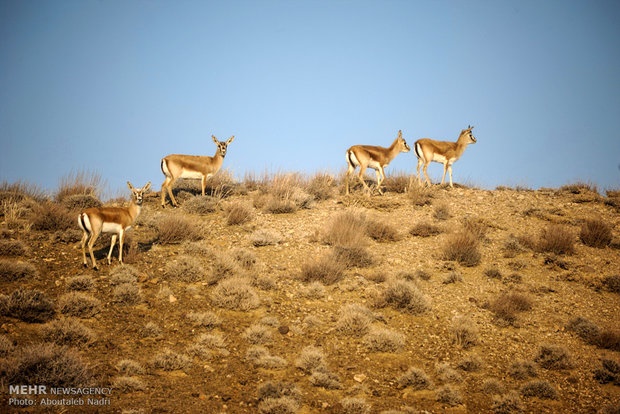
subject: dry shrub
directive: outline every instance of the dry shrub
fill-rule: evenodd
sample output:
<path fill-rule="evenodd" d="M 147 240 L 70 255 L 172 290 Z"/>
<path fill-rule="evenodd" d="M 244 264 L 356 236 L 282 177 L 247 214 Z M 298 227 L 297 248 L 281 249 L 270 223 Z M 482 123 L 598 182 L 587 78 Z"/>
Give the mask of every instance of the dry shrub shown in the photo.
<path fill-rule="evenodd" d="M 218 210 L 220 203 L 220 199 L 210 196 L 201 197 L 193 197 L 185 201 L 182 206 L 183 210 L 190 214 L 205 215 L 216 212 Z"/>
<path fill-rule="evenodd" d="M 129 283 L 124 283 L 117 286 L 113 289 L 113 294 L 114 302 L 118 303 L 122 305 L 136 305 L 142 301 L 142 296 L 141 289 L 137 286 L 133 284 Z"/>
<path fill-rule="evenodd" d="M 304 179 L 298 174 L 292 173 L 290 174 L 276 174 L 268 184 L 262 188 L 262 190 L 266 199 L 263 205 L 263 210 L 268 213 L 279 214 L 293 213 L 299 209 L 310 208 L 314 200 L 313 196 L 307 193 L 304 189 Z"/>
<path fill-rule="evenodd" d="M 37 277 L 39 273 L 35 266 L 26 262 L 6 260 L 0 260 L 0 281 L 7 282 L 22 280 L 31 281 Z"/>
<path fill-rule="evenodd" d="M 453 318 L 452 323 L 451 330 L 453 334 L 454 338 L 454 342 L 459 346 L 465 349 L 475 346 L 478 342 L 478 330 L 472 321 L 468 317 L 464 316 L 458 316 Z"/>
<path fill-rule="evenodd" d="M 492 409 L 494 414 L 505 414 L 522 413 L 523 409 L 520 396 L 516 391 L 510 391 L 509 393 L 502 395 L 498 396 L 494 396 L 493 401 Z"/>
<path fill-rule="evenodd" d="M 110 272 L 109 280 L 110 284 L 114 286 L 126 283 L 136 283 L 138 279 L 139 275 L 139 271 L 133 266 L 129 265 L 125 265 L 119 266 L 113 268 Z"/>
<path fill-rule="evenodd" d="M 448 205 L 444 203 L 437 205 L 434 210 L 433 216 L 435 219 L 443 221 L 443 220 L 447 220 L 452 217 L 451 216 L 450 210 Z"/>
<path fill-rule="evenodd" d="M 244 278 L 234 277 L 228 279 L 222 280 L 213 290 L 211 298 L 215 305 L 224 308 L 234 310 L 248 311 L 257 308 L 260 304 L 260 299 L 255 290 L 250 286 L 250 282 Z"/>
<path fill-rule="evenodd" d="M 414 206 L 421 207 L 432 204 L 432 200 L 434 196 L 433 189 L 425 186 L 415 185 L 410 185 L 407 192 L 407 196 L 408 198 Z"/>
<path fill-rule="evenodd" d="M 597 346 L 604 349 L 609 349 L 620 353 L 620 331 L 616 329 L 617 330 L 605 330 L 601 331 L 596 343 Z"/>
<path fill-rule="evenodd" d="M 195 222 L 179 215 L 167 215 L 158 221 L 157 226 L 157 242 L 161 244 L 177 244 L 186 241 L 195 241 L 201 239 L 203 237 Z"/>
<path fill-rule="evenodd" d="M 301 291 L 303 296 L 310 299 L 320 299 L 326 296 L 326 290 L 325 286 L 321 283 L 317 281 L 310 283 L 304 287 Z"/>
<path fill-rule="evenodd" d="M 103 204 L 95 195 L 91 194 L 73 194 L 63 198 L 61 203 L 67 210 L 75 212 L 84 210 L 89 208 L 96 207 L 101 207 Z"/>
<path fill-rule="evenodd" d="M 611 275 L 613 276 L 608 276 L 604 278 L 603 279 L 603 284 L 609 291 L 620 294 L 620 275 Z"/>
<path fill-rule="evenodd" d="M 101 302 L 92 296 L 81 292 L 70 292 L 63 295 L 59 298 L 58 306 L 61 313 L 68 316 L 72 316 L 82 318 L 90 318 L 97 314 L 101 311 Z"/>
<path fill-rule="evenodd" d="M 300 356 L 296 359 L 295 364 L 296 367 L 302 370 L 306 373 L 311 373 L 315 371 L 325 371 L 327 367 L 324 354 L 322 350 L 314 346 L 307 346 L 302 349 Z"/>
<path fill-rule="evenodd" d="M 612 231 L 610 225 L 599 219 L 592 219 L 590 220 L 586 220 L 583 224 L 579 236 L 583 243 L 588 246 L 598 248 L 603 248 L 609 246 L 612 241 Z"/>
<path fill-rule="evenodd" d="M 192 365 L 191 359 L 187 356 L 183 354 L 178 353 L 166 348 L 160 353 L 155 356 L 152 363 L 155 368 L 160 369 L 166 371 L 170 371 L 186 369 Z"/>
<path fill-rule="evenodd" d="M 350 304 L 342 307 L 339 313 L 339 317 L 336 323 L 336 330 L 342 334 L 357 337 L 361 337 L 368 333 L 371 325 L 376 319 L 375 315 L 367 308 L 365 306 L 356 304 Z"/>
<path fill-rule="evenodd" d="M 424 223 L 419 223 L 414 226 L 409 232 L 412 236 L 419 237 L 428 237 L 440 234 L 442 232 L 441 228 L 437 226 L 427 222 L 422 222 Z"/>
<path fill-rule="evenodd" d="M 536 397 L 542 399 L 558 399 L 558 394 L 554 387 L 546 380 L 536 380 L 526 383 L 521 389 L 521 394 L 526 397 Z"/>
<path fill-rule="evenodd" d="M 595 370 L 594 373 L 594 377 L 599 383 L 604 384 L 611 383 L 617 386 L 620 386 L 620 364 L 616 361 L 608 359 L 601 359 L 602 367 Z"/>
<path fill-rule="evenodd" d="M 463 399 L 459 390 L 455 388 L 450 385 L 445 385 L 437 390 L 436 397 L 437 401 L 441 403 L 447 404 L 451 406 L 455 406 L 462 403 Z"/>
<path fill-rule="evenodd" d="M 161 335 L 162 333 L 160 326 L 153 322 L 147 322 L 143 328 L 141 330 L 141 335 L 144 337 L 157 337 Z"/>
<path fill-rule="evenodd" d="M 495 268 L 490 268 L 486 270 L 485 269 L 484 273 L 486 276 L 492 279 L 496 279 L 501 280 L 503 276 L 502 275 L 499 269 Z"/>
<path fill-rule="evenodd" d="M 182 255 L 175 260 L 167 263 L 164 269 L 164 275 L 167 280 L 187 282 L 195 282 L 203 280 L 206 276 L 206 272 L 200 261 L 192 256 Z"/>
<path fill-rule="evenodd" d="M 537 355 L 534 359 L 542 368 L 550 370 L 559 370 L 572 368 L 573 364 L 572 364 L 569 352 L 563 346 L 545 344 L 541 346 Z"/>
<path fill-rule="evenodd" d="M 371 327 L 370 332 L 364 336 L 364 344 L 369 351 L 374 352 L 399 352 L 405 346 L 405 336 L 398 332 L 384 328 Z"/>
<path fill-rule="evenodd" d="M 519 360 L 514 362 L 510 367 L 509 372 L 510 376 L 518 380 L 523 380 L 532 377 L 537 377 L 536 364 L 530 361 Z"/>
<path fill-rule="evenodd" d="M 95 286 L 95 282 L 92 276 L 86 275 L 77 275 L 79 276 L 69 277 L 66 280 L 66 289 L 69 291 L 86 291 L 93 290 Z"/>
<path fill-rule="evenodd" d="M 112 385 L 115 391 L 117 390 L 122 393 L 126 393 L 138 391 L 143 391 L 146 387 L 142 380 L 138 378 L 130 376 L 119 376 L 121 377 L 116 377 L 112 383 Z"/>
<path fill-rule="evenodd" d="M 196 326 L 198 326 L 213 329 L 221 324 L 221 318 L 216 314 L 212 312 L 206 311 L 208 312 L 191 312 L 186 315 L 188 320 L 192 322 Z"/>
<path fill-rule="evenodd" d="M 460 373 L 452 368 L 449 364 L 445 363 L 440 363 L 436 365 L 436 373 L 439 380 L 443 383 L 459 383 L 463 381 L 463 379 Z"/>
<path fill-rule="evenodd" d="M 37 290 L 32 290 L 24 288 L 19 288 L 7 296 L 0 294 L 0 314 L 19 319 L 26 322 L 45 322 L 53 318 L 55 311 L 53 302 L 49 299 L 45 293 Z"/>
<path fill-rule="evenodd" d="M 225 209 L 226 221 L 227 225 L 239 225 L 244 224 L 252 220 L 253 216 L 253 208 L 244 203 L 240 202 L 234 202 L 227 205 Z"/>
<path fill-rule="evenodd" d="M 32 227 L 33 230 L 46 231 L 63 231 L 77 226 L 77 216 L 71 213 L 63 206 L 52 202 L 47 201 L 40 204 L 36 205 L 33 212 Z"/>
<path fill-rule="evenodd" d="M 479 250 L 479 243 L 477 238 L 471 233 L 467 231 L 462 231 L 449 236 L 443 248 L 443 259 L 446 260 L 455 261 L 464 266 L 471 267 L 478 265 L 481 260 L 481 254 Z"/>
<path fill-rule="evenodd" d="M 374 260 L 368 249 L 362 246 L 334 246 L 332 251 L 334 260 L 340 262 L 347 268 L 357 267 L 364 268 L 372 266 L 374 262 Z"/>
<path fill-rule="evenodd" d="M 398 378 L 398 386 L 400 389 L 410 387 L 414 390 L 419 390 L 430 389 L 433 387 L 433 383 L 427 374 L 423 370 L 419 368 L 411 367 L 408 371 Z"/>
<path fill-rule="evenodd" d="M 237 248 L 232 250 L 231 254 L 232 258 L 236 261 L 236 263 L 244 269 L 252 269 L 257 262 L 257 258 L 254 252 L 250 250 L 243 248 Z"/>
<path fill-rule="evenodd" d="M 330 390 L 342 389 L 342 385 L 339 376 L 327 370 L 316 370 L 312 372 L 309 380 L 312 385 L 316 387 L 321 387 Z"/>
<path fill-rule="evenodd" d="M 22 241 L 18 240 L 6 240 L 2 239 L 4 240 L 0 240 L 0 256 L 25 256 L 28 250 L 26 246 Z"/>
<path fill-rule="evenodd" d="M 421 293 L 415 283 L 400 279 L 389 281 L 386 285 L 384 291 L 380 293 L 376 303 L 377 307 L 384 307 L 389 306 L 402 311 L 413 314 L 420 314 L 429 310 L 431 306 L 428 297 Z"/>
<path fill-rule="evenodd" d="M 315 200 L 327 200 L 332 198 L 336 195 L 337 187 L 336 178 L 329 174 L 325 173 L 316 173 L 310 180 L 310 181 L 306 187 L 307 192 L 314 197 Z"/>
<path fill-rule="evenodd" d="M 504 385 L 498 380 L 493 378 L 488 378 L 490 379 L 485 379 L 482 383 L 481 387 L 481 391 L 485 394 L 490 395 L 500 395 L 504 394 L 506 390 Z"/>
<path fill-rule="evenodd" d="M 96 197 L 99 192 L 99 189 L 102 184 L 101 176 L 98 173 L 81 171 L 72 172 L 61 178 L 59 188 L 55 196 L 55 200 L 58 202 L 62 202 L 68 197 L 76 195 L 88 195 Z"/>
<path fill-rule="evenodd" d="M 260 229 L 255 231 L 252 235 L 250 239 L 252 243 L 255 247 L 260 247 L 272 245 L 276 245 L 281 242 L 283 238 L 281 234 L 276 231 L 269 229 Z"/>
<path fill-rule="evenodd" d="M 553 224 L 543 229 L 538 240 L 537 249 L 542 252 L 550 252 L 559 255 L 570 254 L 574 254 L 574 235 L 567 226 L 558 224 Z"/>
<path fill-rule="evenodd" d="M 290 397 L 280 397 L 278 398 L 266 398 L 262 400 L 258 403 L 258 412 L 261 414 L 294 414 L 298 412 L 300 405 L 298 401 Z"/>
<path fill-rule="evenodd" d="M 513 258 L 524 251 L 525 249 L 517 237 L 511 234 L 505 239 L 502 249 L 504 253 L 503 256 L 506 258 Z"/>
<path fill-rule="evenodd" d="M 299 408 L 299 402 L 303 396 L 297 388 L 294 383 L 279 381 L 268 381 L 258 387 L 257 393 L 259 402 L 258 409 L 261 414 L 293 414 L 297 412 Z"/>
<path fill-rule="evenodd" d="M 346 414 L 367 414 L 371 412 L 371 407 L 364 399 L 356 397 L 346 397 L 342 399 L 341 398 L 340 403 L 341 413 Z"/>
<path fill-rule="evenodd" d="M 378 220 L 368 220 L 366 228 L 366 234 L 373 239 L 379 242 L 394 242 L 399 240 L 400 236 L 398 230 L 388 223 L 383 222 Z"/>
<path fill-rule="evenodd" d="M 17 348 L 17 350 L 0 363 L 0 377 L 4 377 L 4 384 L 27 384 L 46 385 L 52 387 L 88 387 L 94 385 L 94 376 L 91 370 L 74 349 L 50 343 L 42 343 Z"/>
<path fill-rule="evenodd" d="M 327 244 L 334 246 L 363 246 L 365 241 L 364 236 L 366 232 L 367 223 L 366 219 L 363 215 L 352 210 L 347 210 L 336 215 L 328 226 L 327 230 L 324 234 L 323 241 Z"/>
<path fill-rule="evenodd" d="M 482 368 L 483 364 L 480 358 L 475 355 L 470 355 L 458 362 L 456 367 L 461 370 L 467 372 L 473 372 L 478 371 Z"/>
<path fill-rule="evenodd" d="M 467 217 L 467 218 L 463 219 L 462 223 L 463 227 L 466 231 L 470 233 L 480 241 L 486 240 L 486 235 L 489 227 L 483 219 Z"/>
<path fill-rule="evenodd" d="M 566 327 L 569 330 L 574 332 L 582 339 L 587 343 L 592 344 L 596 344 L 601 333 L 599 327 L 594 323 L 588 319 L 583 317 L 576 317 L 569 321 Z"/>
<path fill-rule="evenodd" d="M 92 344 L 95 340 L 96 336 L 93 331 L 85 326 L 77 320 L 72 318 L 64 318 L 66 319 L 55 320 L 47 323 L 41 327 L 42 336 L 46 341 L 53 342 L 59 345 L 71 345 L 73 346 L 88 345 Z"/>
<path fill-rule="evenodd" d="M 210 270 L 207 282 L 212 285 L 217 283 L 221 280 L 239 275 L 241 272 L 238 261 L 233 257 L 226 253 L 221 253 L 217 252 L 215 256 Z"/>
<path fill-rule="evenodd" d="M 271 355 L 268 349 L 262 346 L 256 345 L 252 345 L 246 353 L 246 360 L 251 363 L 258 367 L 268 368 L 273 369 L 284 368 L 287 364 L 285 359 L 277 356 Z"/>
<path fill-rule="evenodd" d="M 243 336 L 249 343 L 254 344 L 265 344 L 271 342 L 273 339 L 273 333 L 271 328 L 263 324 L 254 324 L 250 326 L 244 331 Z"/>
<path fill-rule="evenodd" d="M 410 176 L 402 172 L 395 172 L 386 177 L 382 185 L 386 192 L 402 194 L 407 193 L 410 185 L 411 180 Z"/>
<path fill-rule="evenodd" d="M 342 261 L 338 260 L 332 255 L 326 255 L 306 262 L 302 265 L 300 278 L 303 282 L 308 283 L 317 281 L 327 285 L 333 284 L 339 281 L 343 276 L 346 265 Z"/>
<path fill-rule="evenodd" d="M 532 300 L 526 295 L 522 293 L 512 291 L 503 294 L 490 304 L 490 309 L 495 315 L 498 320 L 511 325 L 515 323 L 517 318 L 517 313 L 527 311 L 532 308 Z"/>
<path fill-rule="evenodd" d="M 451 284 L 464 281 L 463 280 L 463 276 L 459 272 L 453 271 L 443 280 L 442 284 Z"/>

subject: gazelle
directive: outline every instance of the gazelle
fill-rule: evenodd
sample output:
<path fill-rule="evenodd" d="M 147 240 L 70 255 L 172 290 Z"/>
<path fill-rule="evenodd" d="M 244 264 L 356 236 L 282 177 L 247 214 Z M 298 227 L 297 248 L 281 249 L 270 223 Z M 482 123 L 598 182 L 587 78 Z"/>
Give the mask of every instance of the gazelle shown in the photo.
<path fill-rule="evenodd" d="M 430 186 L 431 182 L 427 172 L 427 168 L 432 161 L 442 163 L 444 168 L 441 183 L 443 186 L 447 171 L 449 174 L 450 187 L 453 187 L 452 176 L 452 164 L 460 158 L 468 145 L 478 142 L 472 133 L 473 126 L 468 126 L 467 129 L 462 130 L 456 142 L 438 141 L 427 138 L 420 139 L 415 142 L 414 147 L 418 159 L 417 168 L 417 176 L 419 184 L 422 184 L 420 169 L 422 165 L 425 178 L 425 182 Z"/>
<path fill-rule="evenodd" d="M 83 263 L 84 267 L 88 267 L 85 248 L 87 243 L 94 270 L 98 270 L 97 264 L 93 252 L 93 245 L 102 232 L 107 233 L 113 233 L 111 241 L 111 244 L 107 258 L 108 265 L 111 264 L 111 257 L 114 246 L 118 236 L 119 242 L 119 263 L 123 263 L 122 258 L 124 238 L 125 233 L 133 224 L 140 213 L 143 200 L 143 195 L 150 189 L 151 183 L 149 182 L 141 188 L 134 188 L 130 182 L 126 182 L 132 193 L 132 198 L 129 207 L 96 207 L 90 208 L 81 213 L 78 218 L 78 224 L 83 231 L 81 242 L 83 257 Z"/>
<path fill-rule="evenodd" d="M 355 145 L 349 148 L 346 153 L 346 157 L 348 168 L 345 180 L 346 190 L 346 194 L 349 194 L 349 177 L 355 170 L 358 165 L 360 169 L 358 176 L 359 180 L 364 186 L 366 191 L 371 191 L 363 179 L 365 170 L 369 167 L 376 171 L 377 181 L 377 188 L 380 194 L 382 194 L 381 185 L 385 178 L 384 168 L 401 152 L 409 152 L 410 148 L 402 136 L 402 131 L 399 130 L 397 137 L 389 148 L 377 146 L 363 145 Z"/>
<path fill-rule="evenodd" d="M 161 169 L 166 178 L 161 187 L 161 206 L 165 207 L 166 190 L 174 207 L 179 206 L 172 192 L 172 187 L 175 181 L 179 178 L 201 179 L 202 196 L 205 196 L 206 180 L 218 172 L 222 165 L 227 150 L 227 146 L 235 139 L 233 135 L 226 141 L 219 141 L 216 137 L 212 135 L 212 139 L 217 146 L 216 152 L 214 156 L 205 156 L 174 154 L 168 155 L 161 160 Z"/>

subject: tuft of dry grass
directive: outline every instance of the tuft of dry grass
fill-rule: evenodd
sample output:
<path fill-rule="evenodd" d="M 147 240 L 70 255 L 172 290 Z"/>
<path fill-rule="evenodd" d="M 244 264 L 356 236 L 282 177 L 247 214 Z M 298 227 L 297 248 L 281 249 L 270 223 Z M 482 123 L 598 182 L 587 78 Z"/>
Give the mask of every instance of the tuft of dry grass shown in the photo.
<path fill-rule="evenodd" d="M 117 390 L 122 393 L 126 393 L 138 391 L 143 391 L 146 387 L 143 381 L 138 378 L 130 376 L 119 376 L 114 379 L 112 383 L 114 390 Z"/>
<path fill-rule="evenodd" d="M 235 310 L 248 311 L 257 308 L 260 304 L 260 299 L 254 288 L 252 288 L 248 279 L 237 277 L 233 277 L 219 282 L 217 286 L 213 289 L 211 297 L 214 305 L 227 309 Z"/>
<path fill-rule="evenodd" d="M 341 414 L 369 414 L 371 411 L 371 405 L 367 403 L 364 399 L 356 397 L 346 397 L 340 400 Z"/>
<path fill-rule="evenodd" d="M 43 231 L 64 231 L 77 226 L 77 217 L 63 206 L 49 201 L 45 201 L 35 206 L 33 212 L 32 224 L 31 228 L 34 230 Z"/>
<path fill-rule="evenodd" d="M 519 394 L 515 391 L 511 391 L 506 394 L 495 396 L 494 395 L 492 407 L 493 413 L 498 414 L 505 414 L 522 413 L 523 409 L 521 399 Z"/>
<path fill-rule="evenodd" d="M 338 260 L 332 255 L 324 255 L 324 256 L 309 260 L 302 264 L 300 279 L 305 283 L 320 282 L 327 286 L 335 283 L 342 279 L 346 266 L 342 261 Z"/>
<path fill-rule="evenodd" d="M 137 286 L 133 284 L 129 283 L 122 283 L 115 287 L 112 293 L 114 302 L 118 303 L 122 305 L 136 305 L 142 301 L 142 294 L 141 289 Z"/>
<path fill-rule="evenodd" d="M 130 376 L 141 375 L 145 374 L 146 370 L 140 363 L 133 360 L 127 359 L 122 359 L 117 363 L 116 367 L 119 372 L 124 375 Z"/>
<path fill-rule="evenodd" d="M 343 264 L 347 268 L 359 267 L 364 268 L 372 266 L 374 263 L 374 258 L 365 246 L 334 246 L 332 251 L 334 260 Z"/>
<path fill-rule="evenodd" d="M 369 332 L 364 336 L 363 341 L 366 348 L 372 352 L 397 352 L 401 351 L 405 344 L 405 336 L 398 332 L 385 328 L 371 327 Z"/>
<path fill-rule="evenodd" d="M 164 270 L 164 275 L 167 280 L 176 280 L 184 282 L 195 282 L 203 280 L 206 276 L 206 272 L 200 261 L 200 260 L 188 255 L 181 255 L 176 260 L 166 263 Z"/>
<path fill-rule="evenodd" d="M 0 294 L 0 314 L 6 316 L 16 318 L 26 322 L 32 322 L 36 323 L 45 322 L 53 318 L 55 311 L 54 305 L 44 292 L 23 288 L 19 288 L 7 296 Z"/>
<path fill-rule="evenodd" d="M 41 328 L 42 336 L 46 341 L 53 342 L 59 345 L 66 345 L 77 346 L 84 345 L 88 346 L 95 342 L 96 336 L 94 332 L 77 320 L 72 318 L 63 318 L 65 319 L 54 320 L 45 324 Z"/>
<path fill-rule="evenodd" d="M 186 315 L 188 320 L 192 322 L 194 325 L 211 329 L 221 325 L 222 322 L 219 316 L 213 312 L 208 311 L 206 312 L 190 312 Z"/>
<path fill-rule="evenodd" d="M 69 291 L 86 291 L 93 290 L 95 286 L 95 282 L 92 276 L 86 275 L 77 275 L 79 276 L 68 277 L 66 280 L 66 289 Z"/>
<path fill-rule="evenodd" d="M 436 397 L 437 401 L 451 406 L 455 406 L 461 404 L 463 400 L 462 396 L 459 390 L 450 385 L 445 385 L 438 389 L 436 393 Z"/>
<path fill-rule="evenodd" d="M 414 390 L 432 389 L 433 384 L 429 376 L 421 368 L 411 367 L 401 376 L 397 380 L 399 389 L 411 387 Z"/>
<path fill-rule="evenodd" d="M 367 221 L 365 216 L 353 210 L 346 210 L 336 215 L 329 224 L 323 236 L 323 241 L 327 244 L 334 246 L 364 246 L 365 242 L 365 237 L 367 225 Z"/>
<path fill-rule="evenodd" d="M 58 305 L 59 311 L 64 315 L 82 318 L 89 318 L 94 316 L 101 311 L 101 302 L 94 297 L 88 294 L 80 292 L 70 292 L 63 295 L 59 298 Z"/>
<path fill-rule="evenodd" d="M 54 198 L 58 202 L 62 202 L 72 196 L 91 196 L 96 197 L 100 192 L 100 188 L 103 183 L 100 175 L 94 172 L 80 171 L 74 171 L 61 178 L 59 187 Z"/>
<path fill-rule="evenodd" d="M 254 213 L 252 207 L 243 202 L 237 201 L 229 204 L 225 207 L 226 223 L 229 225 L 241 225 L 246 223 L 252 220 Z"/>
<path fill-rule="evenodd" d="M 478 329 L 471 320 L 471 319 L 465 316 L 458 316 L 453 318 L 451 329 L 454 339 L 454 343 L 463 348 L 466 349 L 473 347 L 478 343 Z"/>
<path fill-rule="evenodd" d="M 489 309 L 494 313 L 497 320 L 510 325 L 514 325 L 516 322 L 518 313 L 530 310 L 532 307 L 532 301 L 529 296 L 515 291 L 511 291 L 501 295 L 494 301 L 490 304 Z"/>
<path fill-rule="evenodd" d="M 433 217 L 437 220 L 444 221 L 450 219 L 452 215 L 451 215 L 449 206 L 447 204 L 443 203 L 435 206 Z"/>
<path fill-rule="evenodd" d="M 536 397 L 542 399 L 558 399 L 559 395 L 555 389 L 548 381 L 544 380 L 535 380 L 527 383 L 521 388 L 521 394 L 526 397 Z"/>
<path fill-rule="evenodd" d="M 0 239 L 0 256 L 14 256 L 12 257 L 20 256 L 24 256 L 28 251 L 27 246 L 20 240 L 10 240 Z"/>
<path fill-rule="evenodd" d="M 613 275 L 604 277 L 602 281 L 604 286 L 610 291 L 616 293 L 620 294 L 620 274 L 616 275 Z"/>
<path fill-rule="evenodd" d="M 394 242 L 400 240 L 400 235 L 397 229 L 388 223 L 378 220 L 368 220 L 366 227 L 366 234 L 370 237 L 376 241 L 381 242 Z"/>
<path fill-rule="evenodd" d="M 220 199 L 215 197 L 205 195 L 205 197 L 199 196 L 194 197 L 190 198 L 184 202 L 181 208 L 185 211 L 190 214 L 205 215 L 216 212 L 220 205 Z"/>
<path fill-rule="evenodd" d="M 573 366 L 569 352 L 564 347 L 557 345 L 543 344 L 540 348 L 537 355 L 534 360 L 542 368 L 550 370 L 558 370 L 569 369 Z"/>
<path fill-rule="evenodd" d="M 13 384 L 30 384 L 45 385 L 55 387 L 88 387 L 94 385 L 94 375 L 79 355 L 77 351 L 71 348 L 50 343 L 40 343 L 17 348 L 9 357 L 0 362 L 0 377 L 4 378 L 4 383 Z"/>
<path fill-rule="evenodd" d="M 166 371 L 170 371 L 181 370 L 188 368 L 193 364 L 191 360 L 188 356 L 176 352 L 166 348 L 155 356 L 152 361 L 153 366 L 158 369 Z"/>
<path fill-rule="evenodd" d="M 536 364 L 530 361 L 519 360 L 512 363 L 509 370 L 509 375 L 515 379 L 520 380 L 537 377 L 537 373 Z"/>
<path fill-rule="evenodd" d="M 558 255 L 573 254 L 575 250 L 574 247 L 574 236 L 567 226 L 558 224 L 551 224 L 542 230 L 537 243 L 537 249 L 542 252 L 550 252 Z"/>
<path fill-rule="evenodd" d="M 415 283 L 400 279 L 389 281 L 377 299 L 376 304 L 377 307 L 383 307 L 390 306 L 398 310 L 413 314 L 421 314 L 427 311 L 431 308 L 429 298 L 420 292 Z"/>
<path fill-rule="evenodd" d="M 273 369 L 283 368 L 287 365 L 287 361 L 283 358 L 277 356 L 271 355 L 268 349 L 262 346 L 258 345 L 254 345 L 249 347 L 246 353 L 246 360 L 251 363 L 258 367 L 268 368 Z"/>
<path fill-rule="evenodd" d="M 591 219 L 586 221 L 582 224 L 579 236 L 581 241 L 588 246 L 598 248 L 603 248 L 609 246 L 612 241 L 612 229 L 607 223 L 600 219 Z"/>
<path fill-rule="evenodd" d="M 599 383 L 604 384 L 610 383 L 620 387 L 620 363 L 614 360 L 604 358 L 601 362 L 603 367 L 597 368 L 594 372 L 594 377 Z"/>
<path fill-rule="evenodd" d="M 258 229 L 252 234 L 250 238 L 252 243 L 254 247 L 260 247 L 272 245 L 276 245 L 281 242 L 283 238 L 281 234 L 271 229 Z"/>
<path fill-rule="evenodd" d="M 271 328 L 263 324 L 258 323 L 250 326 L 244 331 L 243 336 L 249 343 L 254 344 L 267 344 L 273 340 L 273 332 Z"/>
<path fill-rule="evenodd" d="M 412 236 L 417 237 L 428 237 L 440 234 L 442 232 L 441 228 L 437 226 L 427 222 L 423 222 L 415 225 L 409 232 Z"/>
<path fill-rule="evenodd" d="M 164 245 L 169 244 L 178 244 L 187 241 L 194 241 L 202 239 L 203 237 L 200 231 L 192 220 L 180 215 L 167 215 L 160 219 L 157 224 L 157 242 Z"/>
<path fill-rule="evenodd" d="M 315 200 L 327 200 L 332 198 L 336 195 L 337 191 L 337 183 L 335 177 L 329 174 L 325 173 L 316 173 L 310 180 L 306 187 L 306 191 L 313 196 Z"/>
<path fill-rule="evenodd" d="M 27 262 L 7 260 L 0 260 L 0 281 L 7 282 L 20 280 L 25 281 L 33 281 L 39 274 L 39 273 L 35 266 Z"/>
<path fill-rule="evenodd" d="M 356 304 L 349 304 L 340 308 L 339 317 L 336 323 L 336 329 L 340 334 L 357 337 L 361 337 L 365 335 L 369 332 L 371 325 L 376 319 L 375 315 L 367 308 L 365 306 Z"/>
<path fill-rule="evenodd" d="M 315 371 L 324 371 L 328 368 L 325 359 L 325 354 L 321 349 L 311 345 L 303 348 L 300 355 L 295 362 L 295 366 L 300 369 L 309 374 Z"/>
<path fill-rule="evenodd" d="M 464 266 L 470 267 L 477 266 L 481 260 L 481 254 L 479 250 L 479 244 L 478 239 L 470 232 L 464 231 L 452 234 L 448 237 L 443 248 L 443 253 L 442 257 L 444 260 L 455 261 Z"/>

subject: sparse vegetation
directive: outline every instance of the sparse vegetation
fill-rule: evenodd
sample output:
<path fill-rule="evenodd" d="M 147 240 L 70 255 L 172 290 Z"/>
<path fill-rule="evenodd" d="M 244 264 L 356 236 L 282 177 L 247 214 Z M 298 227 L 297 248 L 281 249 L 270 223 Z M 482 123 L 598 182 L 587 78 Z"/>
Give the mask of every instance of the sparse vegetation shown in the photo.
<path fill-rule="evenodd" d="M 581 240 L 585 245 L 598 248 L 603 248 L 609 246 L 612 241 L 612 234 L 611 227 L 603 221 L 599 219 L 591 219 L 585 221 L 581 228 L 579 236 Z"/>
<path fill-rule="evenodd" d="M 537 246 L 540 251 L 552 253 L 559 255 L 572 254 L 574 253 L 574 234 L 564 225 L 552 224 L 543 229 L 540 235 Z"/>
<path fill-rule="evenodd" d="M 397 193 L 405 184 L 404 176 L 386 180 L 384 196 L 359 194 L 343 197 L 341 177 L 278 174 L 240 183 L 211 183 L 205 198 L 195 180 L 188 180 L 175 189 L 182 203 L 179 209 L 161 210 L 157 193 L 145 196 L 143 212 L 130 235 L 135 255 L 129 264 L 82 270 L 76 211 L 100 202 L 94 194 L 68 194 L 61 200 L 0 191 L 0 326 L 0 383 L 31 380 L 38 371 L 74 386 L 73 374 L 87 373 L 85 384 L 114 387 L 111 411 L 174 411 L 183 397 L 184 410 L 208 412 L 241 411 L 278 414 L 321 411 L 392 414 L 417 412 L 468 411 L 503 413 L 552 411 L 615 412 L 614 390 L 619 386 L 620 365 L 614 355 L 620 344 L 614 310 L 620 290 L 620 277 L 613 266 L 620 258 L 615 232 L 618 208 L 588 190 L 571 191 L 502 189 L 495 192 L 458 186 L 453 189 L 412 186 L 406 195 Z M 444 249 L 455 236 L 467 234 L 480 258 L 446 259 Z M 42 368 L 16 363 L 25 348 L 37 346 L 54 347 L 54 361 L 41 357 Z M 572 249 L 543 249 L 543 235 L 556 225 L 564 229 Z M 35 209 L 46 205 L 72 220 L 66 231 L 53 216 L 34 227 Z M 247 207 L 252 219 L 227 225 L 233 206 Z M 597 246 L 596 227 L 610 227 L 613 238 Z M 100 260 L 106 255 L 110 236 L 104 236 L 95 249 Z M 57 363 L 67 355 L 74 357 L 77 365 Z M 105 201 L 111 205 L 126 203 L 121 199 Z M 160 231 L 166 225 L 170 238 Z"/>
<path fill-rule="evenodd" d="M 463 231 L 450 235 L 446 242 L 443 249 L 443 259 L 446 260 L 455 261 L 464 266 L 469 267 L 477 266 L 481 260 L 481 254 L 479 250 L 479 243 L 476 237 L 471 233 L 467 231 Z"/>

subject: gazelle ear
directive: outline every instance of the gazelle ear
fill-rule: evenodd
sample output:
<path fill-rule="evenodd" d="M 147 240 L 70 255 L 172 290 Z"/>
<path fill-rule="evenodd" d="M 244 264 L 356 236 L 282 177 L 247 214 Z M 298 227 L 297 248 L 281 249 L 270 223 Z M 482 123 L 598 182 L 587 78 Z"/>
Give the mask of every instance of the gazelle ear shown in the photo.
<path fill-rule="evenodd" d="M 128 181 L 127 180 L 127 185 L 129 189 L 133 191 L 134 188 L 132 184 Z"/>
<path fill-rule="evenodd" d="M 233 142 L 233 141 L 235 137 L 234 135 L 232 136 L 226 141 L 227 145 Z"/>
<path fill-rule="evenodd" d="M 151 186 L 151 182 L 149 181 L 142 189 L 143 192 L 145 192 L 149 190 Z"/>
<path fill-rule="evenodd" d="M 398 138 L 402 138 L 402 130 L 399 130 L 398 133 Z"/>
<path fill-rule="evenodd" d="M 218 144 L 219 142 L 215 136 L 213 135 L 211 136 L 214 143 Z"/>

